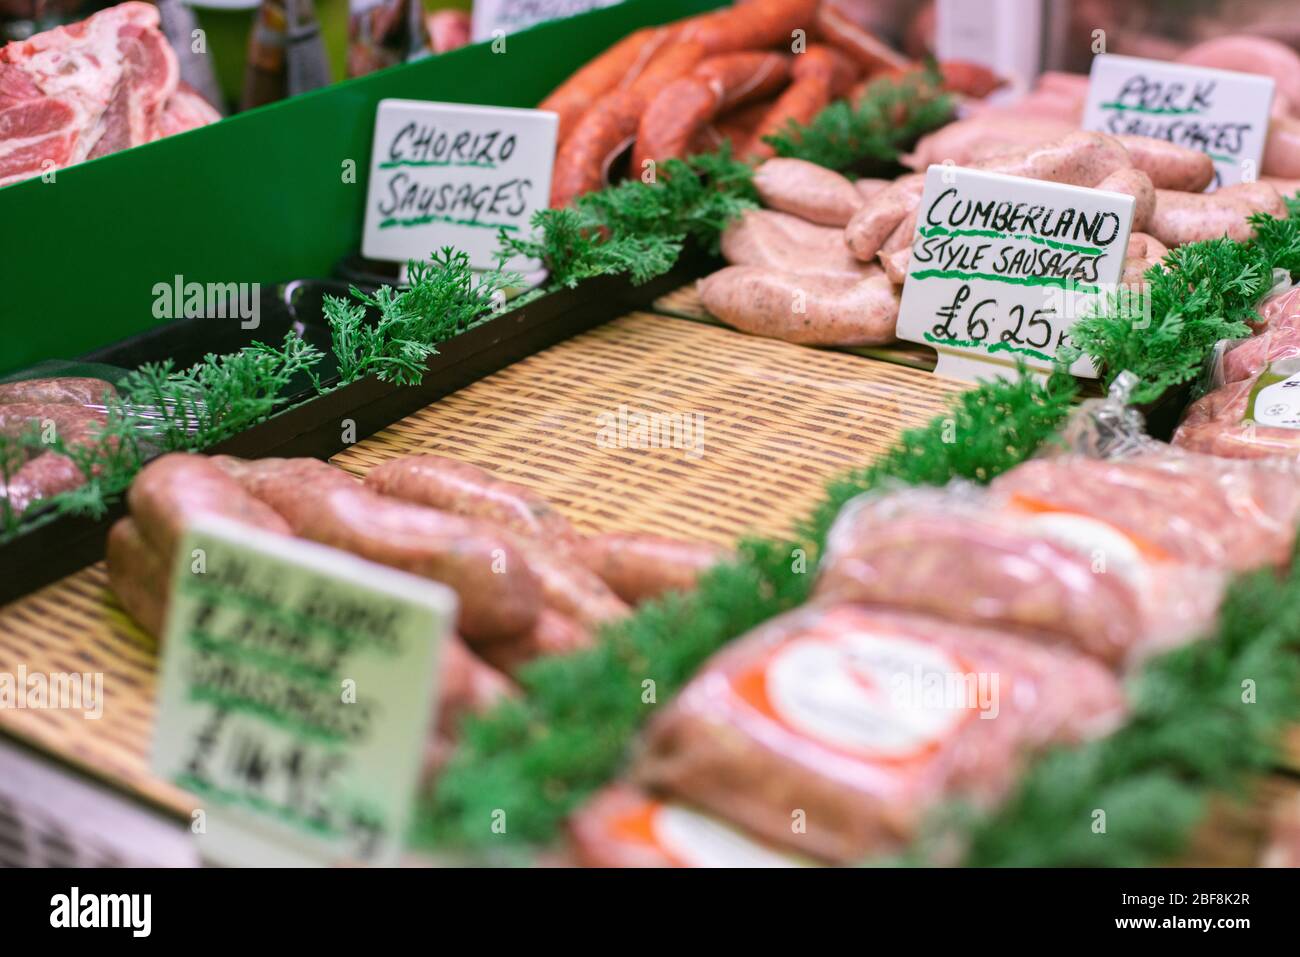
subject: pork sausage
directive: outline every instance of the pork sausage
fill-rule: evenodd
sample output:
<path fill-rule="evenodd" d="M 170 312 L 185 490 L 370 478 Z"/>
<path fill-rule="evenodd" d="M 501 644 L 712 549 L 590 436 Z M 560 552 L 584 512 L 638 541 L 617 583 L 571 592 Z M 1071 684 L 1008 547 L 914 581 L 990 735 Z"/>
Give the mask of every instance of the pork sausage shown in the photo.
<path fill-rule="evenodd" d="M 1135 168 L 1147 174 L 1155 188 L 1193 192 L 1200 192 L 1207 188 L 1214 179 L 1214 163 L 1206 153 L 1156 138 L 1136 135 L 1116 135 L 1115 139 L 1125 147 Z"/>
<path fill-rule="evenodd" d="M 729 554 L 724 548 L 704 543 L 681 541 L 654 535 L 634 533 L 607 533 L 586 538 L 579 546 L 576 555 L 583 564 L 602 579 L 623 600 L 633 605 L 662 596 L 669 591 L 684 592 L 694 589 L 700 574 L 727 558 Z"/>
<path fill-rule="evenodd" d="M 160 641 L 164 635 L 171 568 L 168 560 L 144 538 L 136 522 L 129 516 L 115 522 L 109 533 L 106 550 L 106 563 L 110 585 L 122 608 L 149 634 Z"/>
<path fill-rule="evenodd" d="M 754 171 L 754 183 L 761 200 L 765 206 L 800 217 L 815 224 L 844 227 L 865 202 L 862 196 L 845 177 L 829 169 L 804 160 L 789 158 L 773 158 L 763 163 Z"/>
<path fill-rule="evenodd" d="M 1111 174 L 1096 185 L 1097 189 L 1121 193 L 1131 196 L 1135 199 L 1135 203 L 1132 221 L 1132 229 L 1139 231 L 1145 230 L 1155 207 L 1156 195 L 1152 182 L 1146 173 L 1136 168 L 1120 169 Z"/>
<path fill-rule="evenodd" d="M 516 675 L 521 667 L 541 657 L 567 654 L 591 647 L 594 642 L 591 632 L 567 617 L 548 608 L 543 610 L 532 628 L 511 640 L 491 643 L 478 651 L 490 665 L 509 675 Z"/>

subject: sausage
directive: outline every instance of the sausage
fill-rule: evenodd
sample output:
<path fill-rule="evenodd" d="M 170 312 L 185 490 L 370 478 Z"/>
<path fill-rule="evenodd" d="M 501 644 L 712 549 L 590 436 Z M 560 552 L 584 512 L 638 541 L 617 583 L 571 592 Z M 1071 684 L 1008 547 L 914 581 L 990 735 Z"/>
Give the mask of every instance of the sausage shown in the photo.
<path fill-rule="evenodd" d="M 1270 120 L 1266 144 L 1262 161 L 1262 172 L 1269 177 L 1290 178 L 1300 177 L 1300 120 L 1289 117 L 1275 117 Z"/>
<path fill-rule="evenodd" d="M 911 247 L 907 246 L 889 251 L 882 249 L 877 255 L 887 279 L 896 286 L 902 286 L 906 280 L 910 265 Z"/>
<path fill-rule="evenodd" d="M 685 21 L 682 26 L 682 39 L 700 44 L 710 54 L 716 54 L 781 46 L 789 49 L 795 29 L 811 33 L 819 0 L 749 0 L 743 3 Z"/>
<path fill-rule="evenodd" d="M 582 547 L 577 539 L 571 543 L 544 542 L 515 535 L 507 538 L 521 555 L 540 586 L 542 605 L 570 619 L 585 628 L 594 629 L 605 623 L 625 617 L 629 612 L 627 605 L 596 575 L 574 560 L 570 550 Z"/>
<path fill-rule="evenodd" d="M 106 380 L 87 377 L 57 377 L 25 380 L 0 384 L 0 404 L 21 403 L 36 403 L 94 405 L 104 403 L 106 397 L 112 397 L 117 395 L 115 387 Z"/>
<path fill-rule="evenodd" d="M 791 214 L 817 224 L 844 227 L 865 202 L 862 196 L 845 177 L 829 169 L 804 160 L 789 158 L 773 158 L 763 163 L 755 170 L 753 180 L 761 201 L 767 207 Z"/>
<path fill-rule="evenodd" d="M 1134 167 L 1146 173 L 1154 187 L 1161 189 L 1201 192 L 1208 187 L 1214 178 L 1214 163 L 1206 153 L 1156 138 L 1134 135 L 1118 135 L 1113 137 L 1120 142 L 1128 152 Z"/>
<path fill-rule="evenodd" d="M 828 273 L 864 278 L 877 270 L 873 265 L 857 260 L 845 245 L 843 229 L 817 225 L 781 212 L 760 209 L 747 211 L 724 231 L 721 238 L 721 252 L 729 264 L 759 266 L 799 273 Z"/>
<path fill-rule="evenodd" d="M 1152 182 L 1146 173 L 1136 168 L 1116 170 L 1096 185 L 1096 189 L 1122 193 L 1133 197 L 1135 202 L 1131 229 L 1139 231 L 1145 230 L 1155 206 L 1156 196 Z"/>
<path fill-rule="evenodd" d="M 563 655 L 589 648 L 595 643 L 591 632 L 565 616 L 550 609 L 543 609 L 534 626 L 525 633 L 509 641 L 493 643 L 482 648 L 479 652 L 490 665 L 509 675 L 515 675 L 521 667 L 538 658 L 553 655 Z"/>
<path fill-rule="evenodd" d="M 948 124 L 920 138 L 911 152 L 900 157 L 901 162 L 912 170 L 923 171 L 933 164 L 949 161 L 956 165 L 965 165 L 976 160 L 1060 139 L 1074 131 L 1075 125 L 1055 119 L 1047 119 L 980 115 Z"/>
<path fill-rule="evenodd" d="M 14 515 L 20 515 L 39 501 L 79 487 L 85 483 L 85 475 L 69 457 L 52 452 L 46 452 L 36 456 L 23 464 L 10 475 L 0 492 L 0 515 L 6 507 Z"/>
<path fill-rule="evenodd" d="M 860 27 L 850 19 L 830 0 L 826 0 L 817 7 L 816 18 L 817 33 L 820 38 L 838 48 L 858 62 L 868 72 L 876 72 L 884 70 L 906 70 L 913 66 L 912 61 Z"/>
<path fill-rule="evenodd" d="M 856 212 L 845 228 L 845 241 L 854 255 L 862 261 L 873 260 L 883 244 L 906 217 L 918 207 L 924 190 L 925 174 L 917 173 L 901 177 L 884 189 L 879 191 Z"/>
<path fill-rule="evenodd" d="M 454 741 L 460 720 L 465 714 L 484 714 L 501 702 L 519 696 L 519 690 L 506 676 L 476 656 L 455 633 L 447 635 L 440 649 L 438 667 L 439 678 L 437 715 L 435 727 L 440 735 Z"/>
<path fill-rule="evenodd" d="M 564 207 L 582 194 L 600 189 L 608 180 L 610 167 L 634 139 L 643 113 L 651 97 L 666 84 L 690 71 L 704 56 L 705 50 L 696 43 L 677 43 L 658 53 L 629 87 L 613 91 L 599 98 L 577 121 L 571 133 L 559 148 L 553 169 L 551 207 Z"/>
<path fill-rule="evenodd" d="M 407 456 L 386 462 L 370 470 L 363 483 L 378 493 L 470 518 L 480 519 L 522 536 L 560 545 L 575 539 L 578 535 L 566 517 L 542 496 L 525 487 L 501 478 L 475 465 L 439 455 L 424 454 Z"/>
<path fill-rule="evenodd" d="M 1178 55 L 1177 62 L 1193 65 L 1243 72 L 1272 77 L 1278 90 L 1292 103 L 1300 102 L 1300 55 L 1281 42 L 1261 37 L 1232 35 L 1212 39 L 1196 45 Z"/>
<path fill-rule="evenodd" d="M 1127 150 L 1113 137 L 1105 134 L 1077 130 L 1058 141 L 1038 145 L 1022 151 L 978 160 L 968 165 L 974 169 L 1078 186 L 1093 187 L 1115 171 L 1133 166 Z"/>
<path fill-rule="evenodd" d="M 1293 197 L 1300 192 L 1300 178 L 1290 179 L 1267 176 L 1261 176 L 1259 181 L 1271 186 L 1283 197 Z"/>
<path fill-rule="evenodd" d="M 144 538 L 137 523 L 129 516 L 116 521 L 110 530 L 106 548 L 106 562 L 110 586 L 124 609 L 147 633 L 160 640 L 164 637 L 171 567 L 164 555 Z"/>
<path fill-rule="evenodd" d="M 885 275 L 876 275 L 857 281 L 835 276 L 781 272 L 761 267 L 730 266 L 700 281 L 698 289 L 705 307 L 719 320 L 742 331 L 805 345 L 873 345 L 894 341 L 899 306 L 898 295 Z"/>
<path fill-rule="evenodd" d="M 776 53 L 744 52 L 713 57 L 702 61 L 692 75 L 672 81 L 651 100 L 640 120 L 633 156 L 633 170 L 638 172 L 646 168 L 647 160 L 661 162 L 667 158 L 687 156 L 702 128 L 724 110 L 775 94 L 786 82 L 789 75 L 788 58 Z"/>
<path fill-rule="evenodd" d="M 863 197 L 865 199 L 869 199 L 877 194 L 886 187 L 890 185 L 891 181 L 886 179 L 864 177 L 853 181 L 853 185 Z"/>
<path fill-rule="evenodd" d="M 679 28 L 650 27 L 637 31 L 617 43 L 579 69 L 539 104 L 538 109 L 558 113 L 557 146 L 562 145 L 584 112 L 600 97 L 618 87 L 633 82 L 658 52 L 676 37 Z"/>
<path fill-rule="evenodd" d="M 128 507 L 144 538 L 169 562 L 179 539 L 190 522 L 203 515 L 217 516 L 277 534 L 290 535 L 290 526 L 272 508 L 244 490 L 215 460 L 191 453 L 171 453 L 149 462 L 136 476 L 127 494 Z"/>
<path fill-rule="evenodd" d="M 501 533 L 484 523 L 381 495 L 325 463 L 309 459 L 266 459 L 238 464 L 233 470 L 243 488 L 279 513 L 295 535 L 448 585 L 459 597 L 458 632 L 472 644 L 508 639 L 533 627 L 541 608 L 541 587 L 519 551 Z"/>
<path fill-rule="evenodd" d="M 791 71 L 793 82 L 756 126 L 748 143 L 741 151 L 744 156 L 766 159 L 775 155 L 774 147 L 764 141 L 764 137 L 775 135 L 785 130 L 790 124 L 807 125 L 827 106 L 836 95 L 843 95 L 856 81 L 856 72 L 850 62 L 829 48 L 813 45 L 803 53 L 796 56 Z"/>
<path fill-rule="evenodd" d="M 625 533 L 608 533 L 589 537 L 582 542 L 576 553 L 579 560 L 606 583 L 620 598 L 633 605 L 659 597 L 668 592 L 685 592 L 694 589 L 700 574 L 727 558 L 729 553 L 721 547 L 699 542 L 688 542 L 647 534 Z"/>
<path fill-rule="evenodd" d="M 1155 262 L 1161 261 L 1168 253 L 1168 248 L 1154 237 L 1146 233 L 1135 230 L 1131 232 L 1126 253 L 1128 257 L 1139 257 Z"/>
<path fill-rule="evenodd" d="M 1254 212 L 1266 212 L 1276 216 L 1285 215 L 1285 203 L 1272 187 L 1262 183 L 1253 183 L 1221 188 L 1213 194 L 1189 193 L 1157 189 L 1156 206 L 1146 230 L 1169 248 L 1224 236 L 1237 241 L 1244 241 L 1253 237 L 1254 230 L 1247 220 Z"/>

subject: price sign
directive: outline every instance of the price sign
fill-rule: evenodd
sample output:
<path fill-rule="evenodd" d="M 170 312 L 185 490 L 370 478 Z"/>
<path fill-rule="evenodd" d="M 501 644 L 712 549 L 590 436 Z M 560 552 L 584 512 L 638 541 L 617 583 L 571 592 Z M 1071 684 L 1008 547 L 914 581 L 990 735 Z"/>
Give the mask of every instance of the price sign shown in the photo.
<path fill-rule="evenodd" d="M 1075 320 L 1089 313 L 1100 297 L 1119 288 L 1135 201 L 1128 195 L 935 164 L 928 168 L 900 310 L 898 337 L 934 346 L 939 352 L 938 375 L 980 380 L 1006 373 L 1022 360 L 1033 369 L 1049 371 Z M 1078 375 L 1096 376 L 1089 360 L 1081 359 L 1070 370 Z"/>
<path fill-rule="evenodd" d="M 402 262 L 426 259 L 432 251 L 450 245 L 466 252 L 474 269 L 491 269 L 497 265 L 498 235 L 503 228 L 511 236 L 528 236 L 532 214 L 548 206 L 556 144 L 558 117 L 550 112 L 394 99 L 386 99 L 378 105 L 371 159 L 362 253 L 369 258 Z M 539 263 L 515 259 L 506 267 L 524 272 L 539 268 Z"/>
<path fill-rule="evenodd" d="M 513 33 L 546 21 L 565 18 L 616 4 L 622 0 L 474 0 L 471 23 L 471 36 L 474 43 L 490 39 L 495 35 Z"/>
<path fill-rule="evenodd" d="M 1133 134 L 1161 139 L 1208 154 L 1214 162 L 1216 176 L 1211 188 L 1257 179 L 1264 150 L 1275 83 L 1270 77 L 1101 53 L 1093 59 L 1082 129 L 1114 134 Z"/>
<path fill-rule="evenodd" d="M 229 866 L 299 866 L 349 861 L 388 865 L 396 862 L 406 830 L 434 705 L 438 652 L 454 618 L 455 597 L 446 587 L 315 544 L 277 536 L 224 521 L 206 519 L 189 530 L 177 552 L 161 670 L 153 770 L 199 799 L 194 829 L 206 859 Z"/>

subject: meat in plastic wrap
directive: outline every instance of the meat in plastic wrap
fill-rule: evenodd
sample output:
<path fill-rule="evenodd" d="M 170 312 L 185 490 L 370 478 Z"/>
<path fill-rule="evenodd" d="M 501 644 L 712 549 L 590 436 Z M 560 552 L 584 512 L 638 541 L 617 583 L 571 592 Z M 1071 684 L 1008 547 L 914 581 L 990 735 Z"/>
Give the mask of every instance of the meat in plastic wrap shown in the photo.
<path fill-rule="evenodd" d="M 637 783 L 723 817 L 755 835 L 806 856 L 844 864 L 900 849 L 913 837 L 926 813 L 947 799 L 960 798 L 984 807 L 994 804 L 1011 788 L 1024 755 L 1051 744 L 1079 742 L 1108 732 L 1122 719 L 1125 704 L 1117 678 L 1095 661 L 1065 649 L 993 631 L 853 605 L 806 606 L 765 623 L 716 654 L 648 728 L 631 772 Z"/>
<path fill-rule="evenodd" d="M 1193 638 L 1213 621 L 1225 579 L 1220 571 L 1180 563 L 1148 536 L 1142 509 L 1116 502 L 1117 525 L 1105 512 L 1042 509 L 1011 494 L 957 482 L 943 488 L 920 488 L 859 496 L 843 508 L 829 533 L 814 595 L 820 601 L 853 601 L 927 613 L 955 622 L 1031 631 L 1066 642 L 1112 666 L 1128 665 L 1155 651 Z M 1101 499 L 1107 493 L 1094 487 L 1092 494 Z"/>
<path fill-rule="evenodd" d="M 1300 357 L 1269 363 L 1264 370 L 1249 378 L 1229 383 L 1203 396 L 1190 406 L 1173 438 L 1174 445 L 1190 450 L 1227 458 L 1247 459 L 1280 458 L 1300 461 Z"/>
<path fill-rule="evenodd" d="M 661 800 L 626 784 L 616 784 L 602 790 L 570 818 L 570 841 L 576 861 L 586 867 L 781 868 L 814 866 L 814 862 L 764 844 L 718 818 L 674 802 Z"/>

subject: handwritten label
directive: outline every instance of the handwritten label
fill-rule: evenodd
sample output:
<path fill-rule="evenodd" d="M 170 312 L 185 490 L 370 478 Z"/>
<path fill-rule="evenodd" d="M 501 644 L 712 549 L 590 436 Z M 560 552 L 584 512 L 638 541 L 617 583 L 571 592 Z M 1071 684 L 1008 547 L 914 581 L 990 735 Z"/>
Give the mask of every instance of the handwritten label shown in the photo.
<path fill-rule="evenodd" d="M 1115 290 L 1121 277 L 1135 201 L 1127 195 L 936 164 L 928 168 L 901 305 L 897 336 L 936 347 L 939 354 L 938 374 L 976 380 L 1004 374 L 1022 360 L 1032 368 L 1049 371 L 1075 320 L 1093 310 L 1099 297 Z M 1070 370 L 1077 375 L 1096 376 L 1088 359 L 1080 359 Z"/>
<path fill-rule="evenodd" d="M 1215 178 L 1211 188 L 1257 179 L 1265 145 L 1275 80 L 1263 76 L 1106 54 L 1094 57 L 1082 129 L 1114 134 L 1130 134 L 1157 138 L 1206 153 L 1214 160 Z"/>
<path fill-rule="evenodd" d="M 406 831 L 434 703 L 438 654 L 454 616 L 455 596 L 443 586 L 311 543 L 277 536 L 225 521 L 206 520 L 190 529 L 178 547 L 160 677 L 159 707 L 152 765 L 156 773 L 197 797 L 200 814 L 194 824 L 205 858 L 231 866 L 300 866 L 349 860 L 390 866 L 397 860 Z"/>
<path fill-rule="evenodd" d="M 500 229 L 514 236 L 528 236 L 532 214 L 548 205 L 556 143 L 557 115 L 543 111 L 388 99 L 379 103 L 376 115 L 362 251 L 367 258 L 396 261 L 423 260 L 434 250 L 450 244 L 468 253 L 473 268 L 488 269 L 496 267 Z M 516 258 L 507 267 L 526 272 L 541 264 Z"/>
<path fill-rule="evenodd" d="M 570 17 L 590 11 L 614 5 L 622 0 L 474 0 L 471 24 L 471 36 L 474 43 L 490 39 L 498 33 L 510 34 L 543 22 Z"/>

